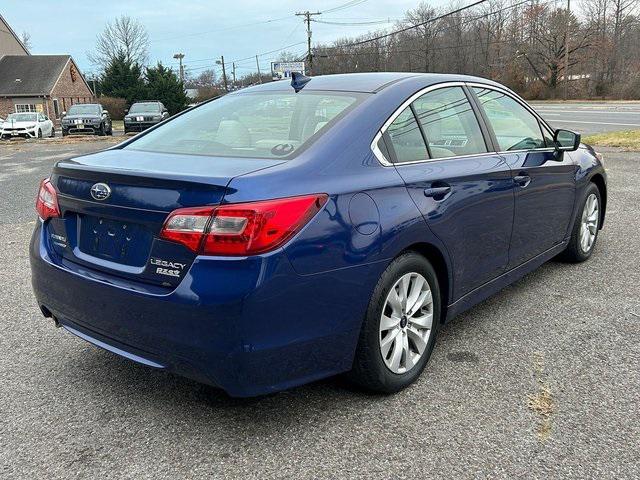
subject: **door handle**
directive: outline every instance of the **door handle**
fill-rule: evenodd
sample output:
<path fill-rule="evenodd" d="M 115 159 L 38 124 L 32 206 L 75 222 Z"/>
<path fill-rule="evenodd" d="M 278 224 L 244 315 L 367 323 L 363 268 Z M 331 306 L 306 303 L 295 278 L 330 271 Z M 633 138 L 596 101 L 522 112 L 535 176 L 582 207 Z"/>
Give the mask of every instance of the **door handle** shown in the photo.
<path fill-rule="evenodd" d="M 428 188 L 424 189 L 424 195 L 427 197 L 431 197 L 437 200 L 441 200 L 451 192 L 451 187 L 447 185 L 448 186 L 440 186 Z"/>
<path fill-rule="evenodd" d="M 527 187 L 530 183 L 531 181 L 531 177 L 525 174 L 521 174 L 513 177 L 513 179 L 515 183 L 523 188 Z"/>

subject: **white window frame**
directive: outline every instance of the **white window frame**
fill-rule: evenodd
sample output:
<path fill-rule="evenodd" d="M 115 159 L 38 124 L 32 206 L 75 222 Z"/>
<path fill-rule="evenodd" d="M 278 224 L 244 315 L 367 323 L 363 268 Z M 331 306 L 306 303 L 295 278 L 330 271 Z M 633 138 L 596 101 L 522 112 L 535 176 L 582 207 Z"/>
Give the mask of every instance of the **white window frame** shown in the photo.
<path fill-rule="evenodd" d="M 15 104 L 15 113 L 37 113 L 36 104 Z M 21 108 L 18 107 L 23 107 Z"/>

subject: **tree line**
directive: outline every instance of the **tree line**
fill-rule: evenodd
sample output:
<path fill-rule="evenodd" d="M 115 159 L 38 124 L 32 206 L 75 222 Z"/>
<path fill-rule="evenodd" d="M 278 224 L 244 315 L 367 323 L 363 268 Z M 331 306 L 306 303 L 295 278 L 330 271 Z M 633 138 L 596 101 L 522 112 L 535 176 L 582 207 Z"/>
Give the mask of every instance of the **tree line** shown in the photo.
<path fill-rule="evenodd" d="M 638 12 L 639 0 L 583 0 L 569 14 L 564 2 L 537 0 L 489 0 L 476 7 L 451 15 L 444 14 L 454 9 L 455 5 L 437 9 L 424 2 L 407 12 L 392 30 L 405 30 L 392 36 L 385 32 L 371 32 L 362 36 L 340 39 L 328 44 L 318 44 L 313 51 L 313 74 L 379 71 L 435 72 L 469 74 L 493 79 L 506 85 L 530 99 L 558 98 L 564 95 L 565 79 L 569 98 L 586 98 L 603 97 L 640 99 L 640 16 Z M 566 48 L 569 52 L 569 68 L 567 76 L 565 61 Z"/>
<path fill-rule="evenodd" d="M 329 43 L 316 44 L 312 50 L 313 74 L 383 71 L 454 73 L 474 75 L 493 79 L 508 86 L 528 99 L 567 98 L 603 98 L 640 99 L 640 0 L 580 0 L 569 13 L 563 0 L 487 0 L 471 8 L 453 4 L 437 8 L 423 2 L 406 12 L 390 31 L 373 31 L 361 36 L 345 37 Z M 184 109 L 189 102 L 184 87 L 199 89 L 198 101 L 225 94 L 224 80 L 212 69 L 207 69 L 195 76 L 185 73 L 184 85 L 176 72 L 160 63 L 153 67 L 145 67 L 148 61 L 149 38 L 143 25 L 132 17 L 122 16 L 109 23 L 98 37 L 96 47 L 86 54 L 101 71 L 96 86 L 97 93 L 105 97 L 104 104 L 115 98 L 121 103 L 111 109 L 122 110 L 136 100 L 161 100 L 172 114 Z M 269 76 L 250 73 L 232 82 L 228 77 L 227 88 L 234 89 L 271 80 Z M 279 60 L 303 60 L 287 52 L 279 54 Z M 568 74 L 565 55 L 568 48 Z"/>

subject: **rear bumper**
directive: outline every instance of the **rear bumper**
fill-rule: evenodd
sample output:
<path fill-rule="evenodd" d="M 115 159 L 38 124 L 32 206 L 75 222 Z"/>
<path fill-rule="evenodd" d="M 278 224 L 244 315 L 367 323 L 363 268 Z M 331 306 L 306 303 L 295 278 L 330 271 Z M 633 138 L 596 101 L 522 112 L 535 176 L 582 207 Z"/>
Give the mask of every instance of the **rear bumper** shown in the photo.
<path fill-rule="evenodd" d="M 39 221 L 30 246 L 30 256 L 33 288 L 39 305 L 50 311 L 67 330 L 101 347 L 144 364 L 163 369 L 220 387 L 233 396 L 252 396 L 270 393 L 336 374 L 350 369 L 362 319 L 380 266 L 368 265 L 303 277 L 294 272 L 285 254 L 281 250 L 270 255 L 236 259 L 198 257 L 185 278 L 175 290 L 168 292 L 93 272 L 67 268 L 62 260 L 51 253 Z"/>

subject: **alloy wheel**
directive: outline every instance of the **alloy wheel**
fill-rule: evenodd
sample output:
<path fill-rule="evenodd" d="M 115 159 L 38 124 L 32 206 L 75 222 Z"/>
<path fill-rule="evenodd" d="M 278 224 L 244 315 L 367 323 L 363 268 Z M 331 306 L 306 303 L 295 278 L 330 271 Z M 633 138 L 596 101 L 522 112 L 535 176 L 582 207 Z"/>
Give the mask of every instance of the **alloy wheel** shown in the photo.
<path fill-rule="evenodd" d="M 393 285 L 385 301 L 380 320 L 379 337 L 380 352 L 388 369 L 397 374 L 403 374 L 411 370 L 419 361 L 427 347 L 432 328 L 433 314 L 433 300 L 431 290 L 427 281 L 420 273 L 412 272 L 404 275 Z"/>
<path fill-rule="evenodd" d="M 599 217 L 599 204 L 597 196 L 592 192 L 586 199 L 581 218 L 580 237 L 580 247 L 584 253 L 588 253 L 594 244 L 597 232 Z"/>

